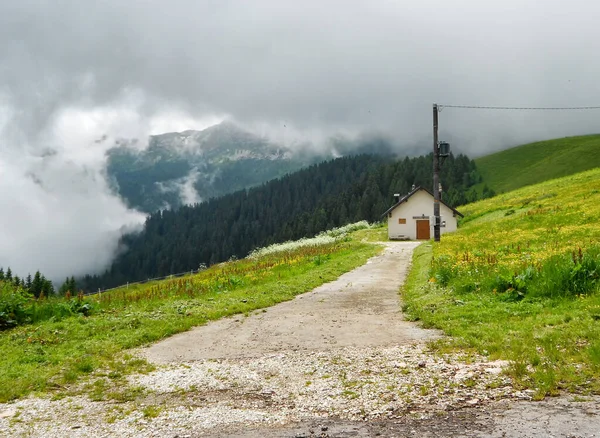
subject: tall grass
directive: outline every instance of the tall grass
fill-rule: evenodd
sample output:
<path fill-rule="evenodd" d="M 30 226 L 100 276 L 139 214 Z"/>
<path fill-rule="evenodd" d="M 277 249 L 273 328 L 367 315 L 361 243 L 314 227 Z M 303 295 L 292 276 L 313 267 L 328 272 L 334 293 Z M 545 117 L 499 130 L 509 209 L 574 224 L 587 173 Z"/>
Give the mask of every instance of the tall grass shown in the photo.
<path fill-rule="evenodd" d="M 459 293 L 486 291 L 503 296 L 507 299 L 518 300 L 528 295 L 535 297 L 560 298 L 581 296 L 595 293 L 600 290 L 600 246 L 590 246 L 585 251 L 580 247 L 576 250 L 568 251 L 562 254 L 554 255 L 537 263 L 525 264 L 518 270 L 513 270 L 506 266 L 497 267 L 498 261 L 496 255 L 490 254 L 486 258 L 491 268 L 487 269 L 482 261 L 470 263 L 470 269 L 465 274 L 464 267 L 458 267 L 455 260 L 446 255 L 439 256 L 432 261 L 431 278 L 442 286 L 451 286 Z M 464 253 L 461 262 L 468 262 L 468 253 Z"/>
<path fill-rule="evenodd" d="M 510 289 L 522 290 L 525 286 L 546 281 L 547 290 L 537 290 L 537 295 L 585 293 L 584 289 L 594 288 L 592 261 L 597 254 L 600 241 L 600 169 L 590 171 L 529 187 L 463 207 L 464 217 L 459 232 L 447 235 L 434 247 L 433 278 L 459 291 L 505 292 Z M 571 281 L 576 281 L 580 286 L 552 286 L 552 275 L 558 275 L 559 271 Z M 586 275 L 592 275 L 588 282 Z"/>

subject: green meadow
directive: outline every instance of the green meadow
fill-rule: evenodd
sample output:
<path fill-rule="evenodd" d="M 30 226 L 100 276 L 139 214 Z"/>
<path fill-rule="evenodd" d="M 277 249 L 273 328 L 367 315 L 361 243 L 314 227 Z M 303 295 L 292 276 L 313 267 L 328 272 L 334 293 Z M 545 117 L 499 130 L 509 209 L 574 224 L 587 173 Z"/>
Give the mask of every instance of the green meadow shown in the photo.
<path fill-rule="evenodd" d="M 120 400 L 136 396 L 123 380 L 128 373 L 151 371 L 152 365 L 132 355 L 130 350 L 223 317 L 236 314 L 245 315 L 292 298 L 338 277 L 343 273 L 363 264 L 381 250 L 381 246 L 366 242 L 371 234 L 381 234 L 381 229 L 367 230 L 364 226 L 347 228 L 341 232 L 334 230 L 316 238 L 266 248 L 245 259 L 216 265 L 194 275 L 135 285 L 88 297 L 57 297 L 38 300 L 20 294 L 5 284 L 0 284 L 0 317 L 3 311 L 5 320 L 19 325 L 0 331 L 0 403 L 35 393 L 49 393 L 59 398 L 77 387 L 74 383 L 85 383 L 88 376 L 108 378 L 113 384 L 108 387 L 101 383 L 107 379 L 95 379 L 96 384 L 89 383 L 88 393 L 95 399 L 110 398 Z"/>
<path fill-rule="evenodd" d="M 569 137 L 537 142 L 519 146 L 475 159 L 476 165 L 486 185 L 497 193 L 508 192 L 526 186 L 592 169 L 600 166 L 600 135 L 588 135 L 586 136 Z"/>
<path fill-rule="evenodd" d="M 413 319 L 422 321 L 425 326 L 440 328 L 451 336 L 437 345 L 441 349 L 468 349 L 491 358 L 510 360 L 509 372 L 517 386 L 535 389 L 538 398 L 564 391 L 600 393 L 600 168 L 531 186 L 465 206 L 460 209 L 465 215 L 458 232 L 442 237 L 442 242 L 422 245 L 415 251 L 414 266 L 403 292 L 405 309 Z"/>

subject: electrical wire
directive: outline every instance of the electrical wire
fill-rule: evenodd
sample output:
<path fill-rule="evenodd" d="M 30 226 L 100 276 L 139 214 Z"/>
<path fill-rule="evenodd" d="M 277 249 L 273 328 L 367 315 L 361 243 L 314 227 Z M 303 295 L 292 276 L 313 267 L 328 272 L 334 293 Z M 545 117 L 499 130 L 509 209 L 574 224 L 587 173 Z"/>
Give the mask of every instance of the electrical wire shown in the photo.
<path fill-rule="evenodd" d="M 497 110 L 530 110 L 553 111 L 583 110 L 596 110 L 600 109 L 600 106 L 592 106 L 570 107 L 515 107 L 493 106 L 485 106 L 463 105 L 437 105 L 439 112 L 444 108 L 474 109 Z"/>

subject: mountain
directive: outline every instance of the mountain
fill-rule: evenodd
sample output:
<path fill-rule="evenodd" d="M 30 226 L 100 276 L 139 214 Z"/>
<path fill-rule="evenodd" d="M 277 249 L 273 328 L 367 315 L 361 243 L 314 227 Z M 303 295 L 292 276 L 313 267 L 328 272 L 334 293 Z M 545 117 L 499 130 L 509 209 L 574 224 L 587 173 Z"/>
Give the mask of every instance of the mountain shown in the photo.
<path fill-rule="evenodd" d="M 249 189 L 242 190 L 193 205 L 183 206 L 177 209 L 158 211 L 149 215 L 141 233 L 127 236 L 122 241 L 122 247 L 126 248 L 103 275 L 83 278 L 80 284 L 89 291 L 135 281 L 197 269 L 200 264 L 213 264 L 227 260 L 232 257 L 244 257 L 253 249 L 275 243 L 311 236 L 330 228 L 361 220 L 379 221 L 383 212 L 393 203 L 393 193 L 408 193 L 412 185 L 432 186 L 432 155 L 394 160 L 380 155 L 360 155 L 344 157 L 320 163 Z M 448 157 L 442 167 L 441 178 L 444 184 L 444 201 L 452 205 L 459 205 L 475 199 L 470 187 L 481 181 L 474 162 L 464 155 Z"/>
<path fill-rule="evenodd" d="M 151 136 L 147 148 L 141 150 L 135 141 L 121 141 L 113 148 L 108 151 L 108 162 L 107 173 L 114 189 L 129 205 L 148 213 L 167 208 L 174 208 L 187 204 L 192 204 L 258 185 L 316 163 L 336 157 L 368 153 L 389 156 L 397 155 L 398 151 L 392 141 L 380 135 L 371 134 L 352 139 L 341 136 L 330 138 L 318 149 L 309 143 L 297 144 L 291 149 L 281 146 L 266 138 L 250 133 L 228 121 L 201 131 L 184 131 Z M 404 154 L 416 151 L 404 148 Z"/>
<path fill-rule="evenodd" d="M 135 142 L 122 142 L 108 151 L 108 175 L 115 189 L 129 205 L 146 212 L 198 202 L 259 184 L 268 180 L 279 177 L 313 163 L 321 157 L 296 154 L 268 140 L 245 131 L 231 123 L 225 122 L 201 131 L 184 131 L 150 136 L 148 148 L 141 150 L 137 148 Z"/>
<path fill-rule="evenodd" d="M 508 192 L 529 185 L 595 168 L 600 166 L 600 135 L 587 135 L 585 136 L 569 137 L 537 142 L 519 146 L 475 159 L 477 167 L 486 184 L 495 192 Z"/>

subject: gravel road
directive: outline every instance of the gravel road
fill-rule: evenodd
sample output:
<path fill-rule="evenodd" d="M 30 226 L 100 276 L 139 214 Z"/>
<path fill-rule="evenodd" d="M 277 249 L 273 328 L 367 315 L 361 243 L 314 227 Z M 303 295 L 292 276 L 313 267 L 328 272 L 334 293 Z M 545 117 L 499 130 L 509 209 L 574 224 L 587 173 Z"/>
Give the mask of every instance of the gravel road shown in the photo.
<path fill-rule="evenodd" d="M 388 436 L 409 437 L 600 437 L 600 398 L 559 397 L 539 402 L 530 402 L 531 392 L 515 390 L 502 370 L 506 362 L 488 362 L 484 357 L 430 354 L 426 342 L 441 337 L 438 332 L 422 329 L 402 318 L 398 290 L 409 268 L 414 242 L 388 242 L 383 253 L 369 260 L 365 265 L 291 301 L 249 315 L 224 319 L 173 337 L 136 353 L 159 365 L 153 373 L 130 376 L 129 384 L 139 395 L 128 401 L 92 401 L 82 395 L 56 400 L 35 397 L 0 406 L 0 436 L 72 437 L 265 437 L 355 437 Z"/>
<path fill-rule="evenodd" d="M 415 324 L 403 320 L 399 307 L 398 290 L 407 273 L 413 250 L 419 244 L 414 242 L 398 242 L 388 244 L 384 254 L 370 259 L 365 265 L 343 275 L 333 282 L 326 283 L 310 292 L 270 308 L 264 313 L 260 311 L 246 318 L 242 316 L 226 318 L 172 337 L 154 345 L 143 353 L 151 362 L 162 363 L 181 362 L 220 358 L 260 357 L 269 353 L 295 351 L 327 351 L 333 348 L 386 346 L 406 344 L 435 337 L 437 333 L 418 328 Z"/>

